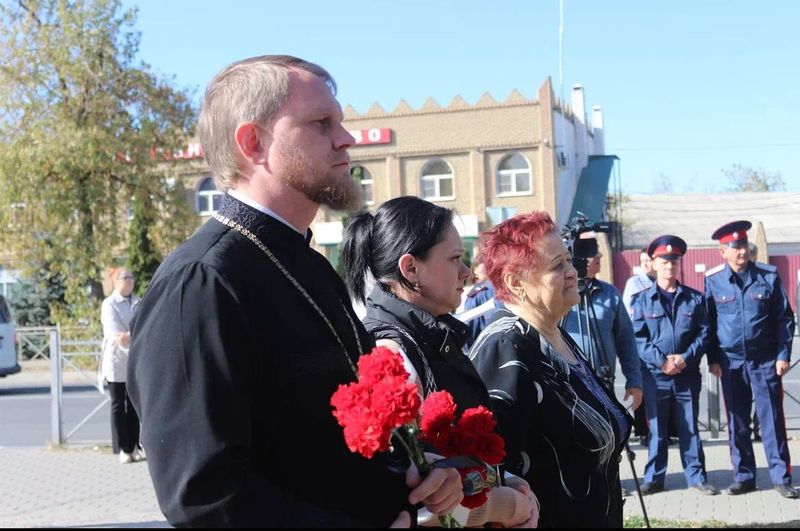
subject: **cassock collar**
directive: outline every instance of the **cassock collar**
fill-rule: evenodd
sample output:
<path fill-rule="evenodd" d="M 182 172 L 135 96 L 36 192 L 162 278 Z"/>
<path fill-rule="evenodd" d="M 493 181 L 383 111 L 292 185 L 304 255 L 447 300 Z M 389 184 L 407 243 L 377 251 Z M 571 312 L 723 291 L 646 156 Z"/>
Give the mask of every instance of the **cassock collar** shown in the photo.
<path fill-rule="evenodd" d="M 376 285 L 366 301 L 367 317 L 377 320 L 397 325 L 415 335 L 419 334 L 429 345 L 440 350 L 445 346 L 448 336 L 452 337 L 460 349 L 463 347 L 469 335 L 469 327 L 449 314 L 445 314 L 437 317 L 384 290 L 380 285 Z"/>
<path fill-rule="evenodd" d="M 270 245 L 284 243 L 289 246 L 299 245 L 308 247 L 314 233 L 309 228 L 305 237 L 288 225 L 256 209 L 233 197 L 229 194 L 225 194 L 222 199 L 218 214 L 232 220 L 256 235 L 265 245 Z"/>

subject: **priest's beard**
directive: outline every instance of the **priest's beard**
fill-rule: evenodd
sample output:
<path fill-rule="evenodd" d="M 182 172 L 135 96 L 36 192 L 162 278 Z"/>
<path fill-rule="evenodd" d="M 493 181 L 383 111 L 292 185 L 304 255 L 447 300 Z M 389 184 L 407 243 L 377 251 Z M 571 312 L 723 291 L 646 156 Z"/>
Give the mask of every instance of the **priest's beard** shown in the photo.
<path fill-rule="evenodd" d="M 348 167 L 341 167 L 331 168 L 331 165 L 336 163 L 337 159 L 331 159 L 329 166 L 329 171 L 324 173 L 314 169 L 312 162 L 309 157 L 296 147 L 287 143 L 281 143 L 278 148 L 285 163 L 285 169 L 283 177 L 291 187 L 301 192 L 316 203 L 324 205 L 334 210 L 352 211 L 362 206 L 363 202 L 361 185 L 350 176 Z"/>

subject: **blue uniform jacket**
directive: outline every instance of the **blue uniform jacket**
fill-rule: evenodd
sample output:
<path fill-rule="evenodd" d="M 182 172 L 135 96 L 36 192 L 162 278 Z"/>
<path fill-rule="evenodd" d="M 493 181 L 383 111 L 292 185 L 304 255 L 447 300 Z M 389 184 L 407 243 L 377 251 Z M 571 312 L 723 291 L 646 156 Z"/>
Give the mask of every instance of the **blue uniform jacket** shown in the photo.
<path fill-rule="evenodd" d="M 708 317 L 701 293 L 679 283 L 674 300 L 671 320 L 661 301 L 657 286 L 655 282 L 651 287 L 635 295 L 632 302 L 634 331 L 641 359 L 650 371 L 659 375 L 668 354 L 680 354 L 687 366 L 681 373 L 696 372 L 703 354 L 707 351 L 709 331 Z M 708 362 L 715 363 L 712 357 Z"/>
<path fill-rule="evenodd" d="M 736 283 L 735 274 L 728 264 L 711 272 L 705 279 L 705 300 L 709 315 L 710 331 L 710 341 L 709 352 L 718 355 L 726 354 L 729 358 L 762 361 L 775 359 L 789 362 L 795 325 L 794 317 L 776 267 L 767 264 L 751 262 L 748 267 L 749 274 L 742 290 Z"/>
<path fill-rule="evenodd" d="M 643 388 L 641 371 L 636 342 L 634 338 L 630 317 L 621 300 L 621 296 L 618 289 L 609 283 L 597 279 L 593 279 L 589 288 L 598 325 L 599 338 L 608 359 L 609 366 L 613 375 L 618 358 L 626 381 L 625 388 Z M 562 325 L 579 347 L 583 345 L 584 338 L 579 325 L 577 306 L 574 306 L 568 313 Z M 595 365 L 599 364 L 600 360 L 594 359 Z"/>

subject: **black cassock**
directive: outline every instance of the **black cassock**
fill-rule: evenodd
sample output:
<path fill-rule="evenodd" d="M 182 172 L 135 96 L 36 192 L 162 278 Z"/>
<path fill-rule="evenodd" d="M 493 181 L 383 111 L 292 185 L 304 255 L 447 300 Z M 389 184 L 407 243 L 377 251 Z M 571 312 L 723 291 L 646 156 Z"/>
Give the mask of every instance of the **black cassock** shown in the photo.
<path fill-rule="evenodd" d="M 330 398 L 340 384 L 355 380 L 345 355 L 355 360 L 359 354 L 355 330 L 365 351 L 374 344 L 351 309 L 346 288 L 327 260 L 308 246 L 308 240 L 284 224 L 226 195 L 219 213 L 254 233 L 308 292 L 333 325 L 347 349 L 346 355 L 320 314 L 251 240 L 213 218 L 164 260 L 134 316 L 128 382 L 129 395 L 143 422 L 142 440 L 161 510 L 172 525 L 287 527 L 386 526 L 404 509 L 408 494 L 403 475 L 389 471 L 385 454 L 368 460 L 348 451 L 341 429 L 331 413 Z"/>

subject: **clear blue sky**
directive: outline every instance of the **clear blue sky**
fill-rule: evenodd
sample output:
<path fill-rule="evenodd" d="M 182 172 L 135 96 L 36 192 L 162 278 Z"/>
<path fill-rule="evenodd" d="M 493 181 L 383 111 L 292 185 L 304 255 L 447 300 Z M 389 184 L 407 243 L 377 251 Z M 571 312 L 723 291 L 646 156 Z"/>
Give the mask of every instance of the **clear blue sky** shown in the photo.
<path fill-rule="evenodd" d="M 796 106 L 800 96 L 800 1 L 680 0 L 669 2 L 564 0 L 564 92 L 568 98 L 573 83 L 584 84 L 588 108 L 601 104 L 605 114 L 607 152 L 620 156 L 623 188 L 627 193 L 650 192 L 663 177 L 672 181 L 674 191 L 720 191 L 728 185 L 721 172 L 735 163 L 781 174 L 789 190 L 800 191 L 800 117 Z M 514 87 L 531 99 L 548 75 L 559 93 L 558 42 L 559 0 L 496 0 L 483 2 L 463 0 L 344 1 L 236 0 L 125 0 L 125 6 L 139 6 L 137 29 L 142 32 L 141 58 L 162 74 L 174 75 L 178 86 L 194 88 L 198 100 L 208 80 L 229 62 L 254 55 L 277 53 L 297 55 L 325 66 L 339 82 L 339 100 L 364 113 L 375 100 L 390 111 L 402 97 L 417 108 L 430 96 L 445 106 L 458 93 L 472 104 L 486 91 L 503 100 Z"/>

